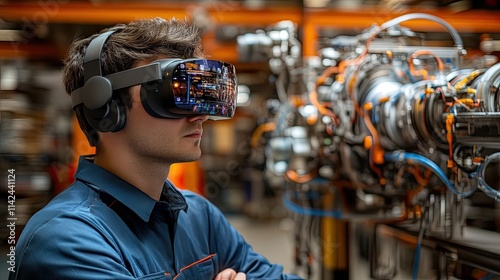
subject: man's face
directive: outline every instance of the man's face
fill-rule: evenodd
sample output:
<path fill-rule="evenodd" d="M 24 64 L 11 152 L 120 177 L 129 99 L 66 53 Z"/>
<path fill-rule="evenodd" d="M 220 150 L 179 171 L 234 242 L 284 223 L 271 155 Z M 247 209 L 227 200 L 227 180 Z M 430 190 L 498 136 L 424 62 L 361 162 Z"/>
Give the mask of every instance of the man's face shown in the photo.
<path fill-rule="evenodd" d="M 201 155 L 200 145 L 202 133 L 202 123 L 208 119 L 208 115 L 200 116 L 194 116 L 177 119 L 168 119 L 156 118 L 148 114 L 145 110 L 141 102 L 140 89 L 140 85 L 131 88 L 132 106 L 127 114 L 127 121 L 122 133 L 126 144 L 136 156 L 149 160 L 157 161 L 163 163 L 171 163 L 191 161 L 199 159 Z M 137 66 L 147 65 L 150 61 L 137 64 Z"/>

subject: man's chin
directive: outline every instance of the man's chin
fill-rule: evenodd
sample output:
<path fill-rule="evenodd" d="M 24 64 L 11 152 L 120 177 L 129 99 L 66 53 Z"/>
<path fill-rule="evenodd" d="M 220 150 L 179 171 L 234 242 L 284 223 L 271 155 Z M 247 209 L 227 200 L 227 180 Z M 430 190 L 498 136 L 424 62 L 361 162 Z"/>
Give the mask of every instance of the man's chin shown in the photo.
<path fill-rule="evenodd" d="M 189 155 L 185 157 L 179 158 L 178 163 L 184 163 L 196 161 L 200 159 L 201 157 L 201 153 L 197 153 L 199 154 L 195 154 Z"/>

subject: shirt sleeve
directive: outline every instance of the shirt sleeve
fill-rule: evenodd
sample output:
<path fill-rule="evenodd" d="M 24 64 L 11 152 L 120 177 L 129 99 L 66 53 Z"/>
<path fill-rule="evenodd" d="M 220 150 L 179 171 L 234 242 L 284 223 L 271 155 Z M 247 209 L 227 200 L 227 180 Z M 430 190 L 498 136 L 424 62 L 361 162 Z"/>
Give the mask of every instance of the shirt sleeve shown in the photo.
<path fill-rule="evenodd" d="M 124 266 L 121 258 L 115 247 L 97 226 L 93 224 L 83 217 L 58 217 L 50 220 L 34 230 L 29 230 L 24 241 L 18 244 L 16 256 L 18 261 L 15 273 L 11 273 L 9 279 L 27 279 L 31 280 L 44 279 L 131 279 L 135 279 Z"/>
<path fill-rule="evenodd" d="M 223 268 L 232 268 L 239 272 L 245 273 L 248 280 L 256 279 L 263 280 L 297 280 L 304 279 L 298 276 L 283 273 L 283 266 L 278 264 L 272 264 L 263 256 L 254 251 L 251 247 L 229 222 L 221 212 L 212 203 L 208 202 L 211 224 L 210 226 L 212 230 L 210 235 L 211 241 L 217 248 L 217 252 L 219 256 L 219 266 Z"/>

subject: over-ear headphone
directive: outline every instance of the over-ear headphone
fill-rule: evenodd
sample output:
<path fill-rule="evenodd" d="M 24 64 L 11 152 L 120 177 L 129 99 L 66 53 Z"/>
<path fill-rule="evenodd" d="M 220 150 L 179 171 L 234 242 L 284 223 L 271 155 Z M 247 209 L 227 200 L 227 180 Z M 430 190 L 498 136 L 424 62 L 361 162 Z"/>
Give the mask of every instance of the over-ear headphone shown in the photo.
<path fill-rule="evenodd" d="M 118 100 L 112 98 L 113 92 L 113 86 L 110 80 L 102 76 L 101 61 L 102 50 L 105 43 L 109 37 L 114 31 L 109 31 L 99 35 L 90 42 L 85 53 L 84 60 L 84 86 L 76 90 L 71 94 L 74 108 L 82 103 L 85 118 L 92 127 L 98 131 L 103 132 L 115 132 L 121 130 L 124 126 L 126 122 L 126 112 L 124 104 Z"/>

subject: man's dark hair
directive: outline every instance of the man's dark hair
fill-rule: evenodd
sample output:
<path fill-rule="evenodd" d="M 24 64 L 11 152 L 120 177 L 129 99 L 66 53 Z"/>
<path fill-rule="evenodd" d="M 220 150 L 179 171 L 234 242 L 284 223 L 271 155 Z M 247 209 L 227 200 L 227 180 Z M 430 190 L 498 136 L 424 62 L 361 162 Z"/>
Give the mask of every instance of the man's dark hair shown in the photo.
<path fill-rule="evenodd" d="M 174 19 L 168 20 L 160 18 L 152 18 L 133 21 L 128 24 L 120 24 L 101 31 L 101 33 L 108 31 L 114 31 L 104 45 L 101 58 L 101 67 L 103 76 L 132 68 L 140 61 L 154 60 L 161 56 L 173 58 L 186 58 L 202 57 L 201 31 L 191 21 Z M 85 52 L 90 42 L 100 34 L 96 34 L 87 38 L 75 40 L 70 48 L 62 70 L 63 83 L 68 94 L 84 85 L 83 68 Z M 97 131 L 85 119 L 82 106 L 78 106 L 75 111 L 80 126 L 92 146 L 97 146 L 99 142 Z M 130 109 L 132 104 L 129 89 L 113 91 L 113 98 L 117 99 Z"/>

